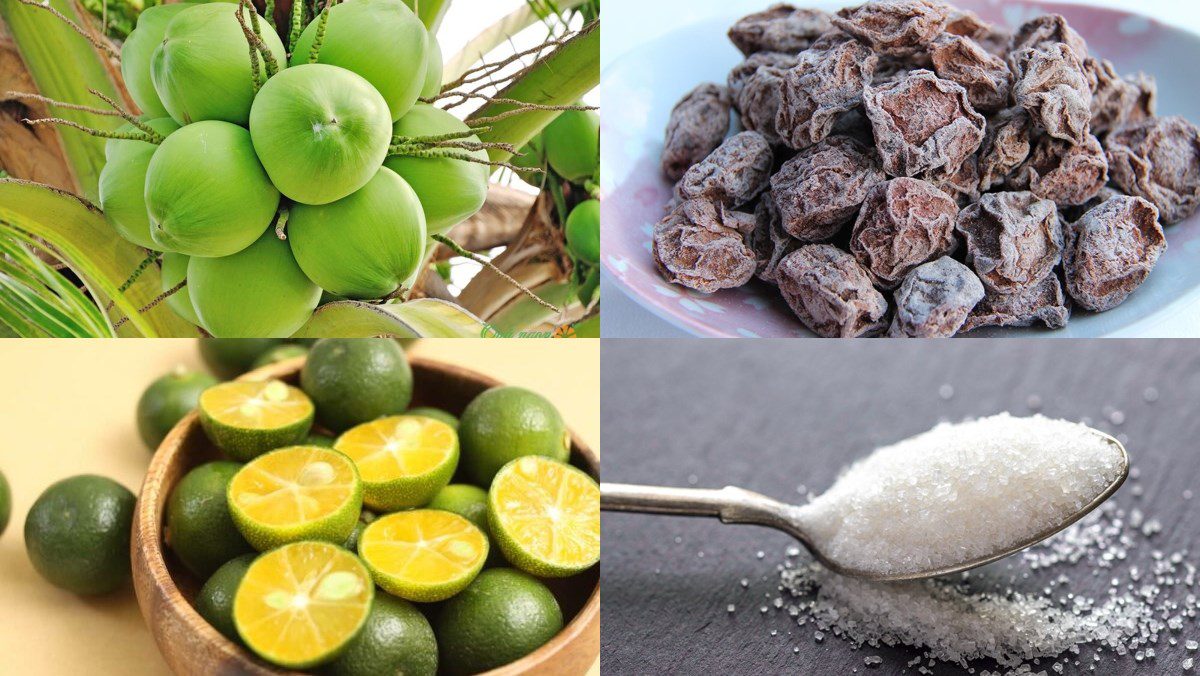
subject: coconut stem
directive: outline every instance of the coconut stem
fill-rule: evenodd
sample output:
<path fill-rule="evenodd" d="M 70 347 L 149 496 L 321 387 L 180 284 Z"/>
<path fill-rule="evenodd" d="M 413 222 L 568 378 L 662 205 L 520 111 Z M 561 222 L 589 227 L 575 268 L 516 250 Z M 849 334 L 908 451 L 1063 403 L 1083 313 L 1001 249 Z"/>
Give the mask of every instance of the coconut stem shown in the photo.
<path fill-rule="evenodd" d="M 330 7 L 337 2 L 331 0 L 322 10 L 319 18 L 314 41 L 309 54 L 307 63 L 313 64 L 318 63 L 319 53 L 322 46 L 329 15 Z"/>
<path fill-rule="evenodd" d="M 294 50 L 295 45 L 301 33 L 301 26 L 304 8 L 304 3 L 299 0 L 293 0 L 287 49 L 290 56 Z"/>
<path fill-rule="evenodd" d="M 122 116 L 119 111 L 104 109 L 59 101 L 34 93 L 9 91 L 4 93 L 5 98 L 29 100 L 40 102 L 67 110 L 75 110 L 99 116 L 116 117 Z"/>
<path fill-rule="evenodd" d="M 468 126 L 479 125 L 489 125 L 495 122 L 519 115 L 534 111 L 575 111 L 596 110 L 594 106 L 578 105 L 553 105 L 526 103 L 510 99 L 493 99 L 480 95 L 471 95 L 472 98 L 479 97 L 495 103 L 509 103 L 517 106 L 516 108 L 493 115 L 472 119 L 467 122 Z"/>
<path fill-rule="evenodd" d="M 144 133 L 150 138 L 149 142 L 157 145 L 163 141 L 164 137 L 151 127 L 123 108 L 111 98 L 95 89 L 89 88 L 88 92 L 100 99 L 114 110 L 116 114 Z"/>
<path fill-rule="evenodd" d="M 565 36 L 549 40 L 535 47 L 515 53 L 497 62 L 483 63 L 466 71 L 457 79 L 443 86 L 442 90 L 437 96 L 430 98 L 425 102 L 432 102 L 448 96 L 454 92 L 450 91 L 462 85 L 485 80 L 490 80 L 492 75 L 514 62 L 521 61 L 525 56 L 534 55 L 540 58 L 541 52 L 549 48 L 561 45 L 570 36 Z"/>
<path fill-rule="evenodd" d="M 183 289 L 187 283 L 186 278 L 170 289 L 157 296 L 148 303 L 137 310 L 138 315 L 149 311 L 171 296 Z M 114 329 L 118 329 L 130 320 L 128 317 L 122 317 L 112 325 Z"/>
<path fill-rule="evenodd" d="M 266 66 L 267 79 L 278 73 L 279 67 L 277 62 L 269 48 L 262 39 L 262 32 L 257 11 L 249 0 L 242 0 L 250 11 L 252 32 L 254 37 L 254 44 L 259 51 Z"/>
<path fill-rule="evenodd" d="M 265 5 L 264 17 L 274 26 L 275 0 L 266 0 Z M 257 33 L 257 26 L 256 31 Z"/>
<path fill-rule="evenodd" d="M 255 37 L 246 22 L 244 16 L 245 0 L 240 0 L 235 15 L 239 23 L 243 33 L 247 41 L 251 70 L 252 87 L 254 92 L 257 93 L 261 86 L 261 73 L 259 63 L 258 50 Z"/>
<path fill-rule="evenodd" d="M 560 309 L 540 297 L 485 258 L 467 250 L 446 236 L 439 234 L 433 234 L 430 238 L 446 246 L 459 255 L 469 259 L 486 267 L 534 301 L 556 313 L 561 313 Z"/>
<path fill-rule="evenodd" d="M 158 143 L 143 132 L 128 132 L 108 131 L 95 129 L 66 119 L 50 117 L 51 118 L 22 119 L 24 123 L 33 125 L 42 124 L 56 124 L 71 127 L 100 138 L 140 141 L 151 143 Z"/>
<path fill-rule="evenodd" d="M 48 4 L 38 0 L 17 0 L 22 4 L 47 11 L 63 22 L 73 30 L 86 39 L 95 47 L 105 53 L 108 57 L 119 61 L 121 54 L 109 43 L 99 39 L 76 23 Z"/>
<path fill-rule="evenodd" d="M 290 212 L 290 208 L 286 206 L 281 208 L 278 215 L 275 228 L 275 234 L 279 240 L 287 240 L 286 227 Z"/>
<path fill-rule="evenodd" d="M 421 158 L 446 158 L 498 168 L 506 168 L 516 171 L 537 171 L 539 170 L 521 168 L 506 162 L 502 162 L 480 159 L 470 155 L 452 152 L 451 149 L 435 147 L 390 146 L 388 156 L 399 155 Z"/>
<path fill-rule="evenodd" d="M 123 293 L 130 288 L 148 267 L 154 263 L 160 258 L 161 254 L 157 252 L 151 252 L 133 271 L 127 279 L 118 288 L 118 293 Z M 106 312 L 111 310 L 115 305 L 115 300 L 110 300 L 105 307 Z"/>

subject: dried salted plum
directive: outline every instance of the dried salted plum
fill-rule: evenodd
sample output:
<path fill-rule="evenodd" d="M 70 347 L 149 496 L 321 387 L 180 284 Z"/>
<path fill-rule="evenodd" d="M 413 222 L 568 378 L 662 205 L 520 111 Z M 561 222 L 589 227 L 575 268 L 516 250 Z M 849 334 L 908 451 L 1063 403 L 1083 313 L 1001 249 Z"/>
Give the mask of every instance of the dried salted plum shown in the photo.
<path fill-rule="evenodd" d="M 740 96 L 744 84 L 759 68 L 770 67 L 782 70 L 786 70 L 796 65 L 799 59 L 796 54 L 776 52 L 759 52 L 749 56 L 741 63 L 731 70 L 727 78 L 727 87 L 730 100 L 736 102 Z"/>
<path fill-rule="evenodd" d="M 776 119 L 779 111 L 781 92 L 785 71 L 771 66 L 763 66 L 754 72 L 743 84 L 735 103 L 744 128 L 761 133 L 773 145 L 778 145 L 782 142 L 776 126 Z"/>
<path fill-rule="evenodd" d="M 1021 108 L 1011 108 L 1002 111 L 988 121 L 986 134 L 978 155 L 979 159 L 980 189 L 985 191 L 1004 184 L 1008 176 L 1026 160 L 1031 150 L 1031 131 L 1032 123 L 1028 114 Z"/>
<path fill-rule="evenodd" d="M 1076 206 L 1085 203 L 1099 193 L 1108 181 L 1108 165 L 1103 148 L 1095 136 L 1088 135 L 1083 144 L 1076 145 L 1048 136 L 1043 136 L 1038 139 L 1027 161 L 1014 175 L 1010 183 L 1013 187 L 1030 190 L 1036 197 L 1052 200 L 1060 207 Z"/>
<path fill-rule="evenodd" d="M 756 264 L 754 253 L 745 245 L 743 237 L 753 226 L 752 215 L 728 211 L 725 207 L 706 200 L 692 200 L 680 204 L 655 226 L 653 237 L 653 255 L 658 268 L 667 280 L 706 293 L 742 286 L 752 278 Z"/>
<path fill-rule="evenodd" d="M 848 41 L 825 50 L 811 49 L 801 53 L 796 66 L 786 71 L 780 95 L 776 126 L 785 144 L 796 149 L 804 149 L 826 138 L 840 115 L 860 105 L 865 84 L 871 80 L 877 57 L 867 48 L 858 42 Z"/>
<path fill-rule="evenodd" d="M 979 202 L 961 210 L 956 228 L 966 239 L 968 260 L 987 287 L 1000 293 L 1015 293 L 1031 288 L 1047 276 L 1060 261 L 1062 245 L 1062 229 L 1055 204 L 1051 201 L 1038 198 L 1029 191 L 985 194 Z"/>
<path fill-rule="evenodd" d="M 949 195 L 961 207 L 977 202 L 982 194 L 978 161 L 975 155 L 966 159 L 955 173 L 948 175 L 937 175 L 929 179 L 932 185 Z"/>
<path fill-rule="evenodd" d="M 703 198 L 734 207 L 740 206 L 749 202 L 768 185 L 774 160 L 771 146 L 761 134 L 746 130 L 727 139 L 705 159 L 689 168 L 676 188 L 680 197 L 683 201 Z"/>
<path fill-rule="evenodd" d="M 662 167 L 665 174 L 673 181 L 679 180 L 690 166 L 703 159 L 720 145 L 729 130 L 730 101 L 724 89 L 716 84 L 706 83 L 695 88 L 681 99 L 672 110 L 668 124 L 662 156 Z"/>
<path fill-rule="evenodd" d="M 1200 203 L 1200 129 L 1181 117 L 1156 118 L 1112 133 L 1105 139 L 1111 180 L 1126 193 L 1147 199 L 1158 208 L 1162 224 L 1173 224 L 1185 219 L 1194 213 Z"/>
<path fill-rule="evenodd" d="M 1082 143 L 1089 132 L 1092 93 L 1081 61 L 1065 43 L 1054 43 L 1043 49 L 1027 48 L 1010 57 L 1016 65 L 1013 70 L 1016 77 L 1013 92 L 1016 102 L 1027 110 L 1036 123 L 1051 136 L 1075 143 Z"/>
<path fill-rule="evenodd" d="M 985 289 L 978 277 L 966 266 L 948 257 L 942 257 L 937 260 L 920 265 L 907 275 L 895 295 L 896 312 L 888 335 L 892 337 L 927 338 L 952 337 L 961 329 L 971 311 L 985 297 Z"/>
<path fill-rule="evenodd" d="M 983 20 L 975 12 L 952 7 L 945 26 L 945 33 L 971 38 L 977 40 L 987 37 L 993 29 L 992 25 Z"/>
<path fill-rule="evenodd" d="M 1166 241 L 1158 219 L 1158 210 L 1149 202 L 1139 197 L 1115 197 L 1092 209 L 1067 229 L 1067 240 L 1063 254 L 1066 288 L 1072 299 L 1082 307 L 1100 313 L 1120 304 L 1143 283 L 1166 248 Z"/>
<path fill-rule="evenodd" d="M 954 200 L 944 192 L 924 181 L 910 178 L 897 178 L 874 186 L 868 191 L 851 235 L 850 250 L 858 261 L 882 288 L 892 288 L 899 284 L 910 271 L 922 264 L 952 252 L 955 247 L 955 225 L 959 210 Z"/>
<path fill-rule="evenodd" d="M 971 38 L 949 35 L 936 40 L 931 49 L 933 68 L 938 77 L 958 83 L 965 88 L 972 107 L 981 112 L 994 112 L 1005 108 L 1009 102 L 1013 81 L 1013 76 L 1004 60 L 987 52 Z"/>
<path fill-rule="evenodd" d="M 745 16 L 733 25 L 728 32 L 729 38 L 740 51 L 747 56 L 763 51 L 796 53 L 808 48 L 813 41 L 831 28 L 830 17 L 826 12 L 813 9 L 799 9 L 789 4 L 776 4 L 763 11 Z"/>
<path fill-rule="evenodd" d="M 802 247 L 784 257 L 776 271 L 777 283 L 783 296 L 793 311 L 808 328 L 821 337 L 858 337 L 878 334 L 887 328 L 886 319 L 888 308 L 887 299 L 874 288 L 867 273 L 850 254 L 830 245 L 815 244 Z"/>
<path fill-rule="evenodd" d="M 1140 72 L 1128 77 L 1121 77 L 1109 61 L 1089 58 L 1083 64 L 1092 91 L 1090 128 L 1093 134 L 1100 134 L 1132 124 L 1136 124 L 1155 116 L 1157 93 L 1155 79 Z"/>
<path fill-rule="evenodd" d="M 893 176 L 927 176 L 937 173 L 951 174 L 958 170 L 963 161 L 978 149 L 984 136 L 985 119 L 970 106 L 965 89 L 958 84 L 939 78 L 931 71 L 919 70 L 899 81 L 875 87 L 869 85 L 864 92 L 864 103 L 871 122 L 884 169 Z"/>
<path fill-rule="evenodd" d="M 787 233 L 805 242 L 821 241 L 831 237 L 853 218 L 870 188 L 886 179 L 870 149 L 848 137 L 833 136 L 801 152 L 785 163 L 771 179 L 771 189 L 780 213 L 782 226 Z"/>
<path fill-rule="evenodd" d="M 1064 17 L 1055 13 L 1037 17 L 1023 24 L 1012 36 L 1009 52 L 1015 55 L 1026 49 L 1044 50 L 1059 44 L 1065 45 L 1081 64 L 1088 56 L 1086 41 L 1068 25 Z"/>
<path fill-rule="evenodd" d="M 1070 310 L 1057 275 L 1051 274 L 1034 286 L 1018 293 L 1004 294 L 985 287 L 985 296 L 970 313 L 960 331 L 964 333 L 978 328 L 991 326 L 1006 327 L 1028 327 L 1039 321 L 1052 330 L 1063 328 L 1068 322 Z"/>
<path fill-rule="evenodd" d="M 832 20 L 835 26 L 852 35 L 880 54 L 886 55 L 905 56 L 922 51 L 944 30 L 953 12 L 952 8 L 944 3 L 927 0 L 878 0 L 855 7 L 841 9 Z"/>
<path fill-rule="evenodd" d="M 757 264 L 755 274 L 759 279 L 772 284 L 776 282 L 775 273 L 780 261 L 801 245 L 798 240 L 791 237 L 782 229 L 781 220 L 772 193 L 768 190 L 761 197 L 755 212 L 755 227 L 749 238 L 748 244 L 755 253 Z"/>

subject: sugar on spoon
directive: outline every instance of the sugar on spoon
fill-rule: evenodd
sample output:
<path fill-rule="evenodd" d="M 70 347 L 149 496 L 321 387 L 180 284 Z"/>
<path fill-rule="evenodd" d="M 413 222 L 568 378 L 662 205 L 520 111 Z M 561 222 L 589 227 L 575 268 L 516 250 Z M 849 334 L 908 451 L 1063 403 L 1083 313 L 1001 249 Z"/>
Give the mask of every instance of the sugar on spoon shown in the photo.
<path fill-rule="evenodd" d="M 880 449 L 847 469 L 828 491 L 804 505 L 791 505 L 741 488 L 697 489 L 601 483 L 602 510 L 690 516 L 715 516 L 725 523 L 762 525 L 788 533 L 802 543 L 820 563 L 837 573 L 874 581 L 912 580 L 960 572 L 1000 559 L 1040 542 L 1079 520 L 1110 497 L 1128 477 L 1129 461 L 1123 445 L 1113 437 L 1081 424 L 1035 416 L 1022 418 L 1003 414 L 953 425 L 943 424 L 930 431 Z"/>

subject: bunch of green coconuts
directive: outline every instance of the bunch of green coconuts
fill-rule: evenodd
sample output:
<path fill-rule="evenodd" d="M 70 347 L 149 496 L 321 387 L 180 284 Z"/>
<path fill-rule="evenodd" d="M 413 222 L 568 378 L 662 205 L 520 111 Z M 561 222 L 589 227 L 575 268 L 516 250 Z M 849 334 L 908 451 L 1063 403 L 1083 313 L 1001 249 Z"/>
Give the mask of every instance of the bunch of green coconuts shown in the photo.
<path fill-rule="evenodd" d="M 423 24 L 402 0 L 346 0 L 329 8 L 327 17 L 302 29 L 295 20 L 289 40 L 291 56 L 270 22 L 248 7 L 228 3 L 160 5 L 145 10 L 121 49 L 121 68 L 129 93 L 144 115 L 108 141 L 99 187 L 102 210 L 119 234 L 131 243 L 163 253 L 163 292 L 187 283 L 165 301 L 177 314 L 218 337 L 281 337 L 291 335 L 309 319 L 324 294 L 347 299 L 382 299 L 400 288 L 419 268 L 429 234 L 441 233 L 478 211 L 485 201 L 490 166 L 455 158 L 469 155 L 486 163 L 487 151 L 462 149 L 479 140 L 468 126 L 449 113 L 417 100 L 438 94 L 442 68 L 440 50 Z"/>

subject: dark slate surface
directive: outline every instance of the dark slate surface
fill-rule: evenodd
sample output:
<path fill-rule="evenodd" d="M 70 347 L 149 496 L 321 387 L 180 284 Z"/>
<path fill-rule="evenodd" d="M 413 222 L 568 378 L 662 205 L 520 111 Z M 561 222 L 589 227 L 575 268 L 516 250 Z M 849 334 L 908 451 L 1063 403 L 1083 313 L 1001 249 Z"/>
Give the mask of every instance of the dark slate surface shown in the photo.
<path fill-rule="evenodd" d="M 799 484 L 819 492 L 830 486 L 840 467 L 878 446 L 926 430 L 942 419 L 956 420 L 1004 411 L 1027 415 L 1030 396 L 1040 397 L 1045 415 L 1073 419 L 1091 418 L 1093 426 L 1124 437 L 1145 494 L 1136 498 L 1128 482 L 1113 499 L 1138 507 L 1165 526 L 1150 544 L 1167 552 L 1191 547 L 1193 563 L 1200 559 L 1200 377 L 1200 341 L 897 341 L 606 341 L 603 348 L 602 413 L 605 481 L 708 487 L 738 485 L 782 499 L 796 499 Z M 786 535 L 755 527 L 723 525 L 714 520 L 607 513 L 603 514 L 602 668 L 605 674 L 853 674 L 899 674 L 917 652 L 905 649 L 856 649 L 832 636 L 816 644 L 811 624 L 799 628 L 782 612 L 758 610 L 776 596 L 777 567 L 790 540 Z M 1105 660 L 1094 674 L 1181 674 L 1182 636 L 1179 647 L 1158 646 L 1158 660 Z M 1110 578 L 1059 566 L 1051 574 L 1072 573 L 1074 591 L 1098 597 Z M 884 665 L 866 669 L 863 656 L 883 655 Z M 1200 639 L 1200 626 L 1195 619 L 1185 628 L 1185 636 Z M 1113 408 L 1126 415 L 1119 427 L 1105 419 Z M 1147 387 L 1158 390 L 1158 401 L 1146 402 Z M 1149 560 L 1150 546 L 1130 554 Z M 1188 502 L 1181 497 L 1188 487 L 1198 494 Z M 937 674 L 959 674 L 961 669 L 942 667 Z M 751 581 L 748 590 L 739 586 L 740 577 Z"/>

